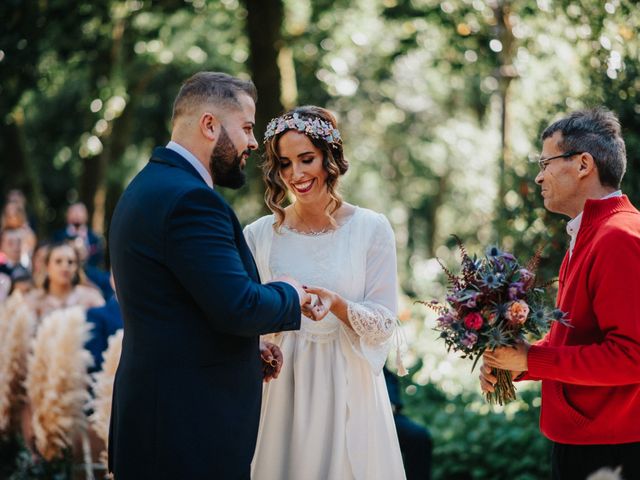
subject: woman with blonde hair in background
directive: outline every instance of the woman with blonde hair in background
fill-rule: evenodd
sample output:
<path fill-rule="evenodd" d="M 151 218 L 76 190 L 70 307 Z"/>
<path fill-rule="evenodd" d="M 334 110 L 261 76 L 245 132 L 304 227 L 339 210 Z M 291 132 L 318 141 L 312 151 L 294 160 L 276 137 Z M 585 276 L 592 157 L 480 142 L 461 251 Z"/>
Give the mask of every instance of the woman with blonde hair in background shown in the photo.
<path fill-rule="evenodd" d="M 265 135 L 266 154 L 263 169 L 267 188 L 266 201 L 273 214 L 261 218 L 245 228 L 245 235 L 254 256 L 263 283 L 284 274 L 298 278 L 316 298 L 315 306 L 304 315 L 323 320 L 319 322 L 303 317 L 300 330 L 275 334 L 269 338 L 282 349 L 284 360 L 278 379 L 265 384 L 257 447 L 252 465 L 252 478 L 256 480 L 304 479 L 309 480 L 342 479 L 375 480 L 404 479 L 405 475 L 390 403 L 382 371 L 397 324 L 397 277 L 394 233 L 383 215 L 344 202 L 337 190 L 339 179 L 348 169 L 334 115 L 321 107 L 308 106 L 297 108 L 271 121 Z M 287 206 L 283 205 L 288 193 L 294 201 Z"/>
<path fill-rule="evenodd" d="M 49 246 L 44 259 L 46 273 L 42 287 L 32 291 L 27 295 L 26 300 L 36 314 L 38 318 L 42 318 L 53 311 L 74 306 L 80 306 L 86 309 L 104 305 L 104 299 L 98 290 L 90 286 L 82 285 L 82 275 L 78 253 L 72 246 L 63 242 L 54 244 Z"/>

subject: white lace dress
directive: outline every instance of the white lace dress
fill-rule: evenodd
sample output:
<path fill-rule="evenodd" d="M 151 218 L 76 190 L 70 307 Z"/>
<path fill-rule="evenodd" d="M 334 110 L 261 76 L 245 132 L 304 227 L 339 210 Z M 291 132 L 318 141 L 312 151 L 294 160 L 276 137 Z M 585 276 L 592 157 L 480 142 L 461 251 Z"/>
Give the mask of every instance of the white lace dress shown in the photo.
<path fill-rule="evenodd" d="M 317 235 L 305 235 L 283 227 L 278 234 L 273 230 L 274 216 L 265 216 L 245 228 L 245 236 L 254 255 L 263 283 L 286 273 L 304 284 L 319 286 L 335 291 L 348 301 L 348 314 L 355 331 L 351 330 L 330 313 L 320 322 L 314 322 L 303 316 L 300 330 L 272 335 L 267 339 L 279 345 L 284 355 L 284 364 L 279 378 L 265 385 L 257 446 L 252 465 L 252 479 L 257 480 L 400 480 L 405 478 L 390 402 L 381 370 L 386 359 L 396 327 L 397 291 L 396 253 L 393 232 L 385 216 L 357 207 L 354 214 L 335 231 Z"/>

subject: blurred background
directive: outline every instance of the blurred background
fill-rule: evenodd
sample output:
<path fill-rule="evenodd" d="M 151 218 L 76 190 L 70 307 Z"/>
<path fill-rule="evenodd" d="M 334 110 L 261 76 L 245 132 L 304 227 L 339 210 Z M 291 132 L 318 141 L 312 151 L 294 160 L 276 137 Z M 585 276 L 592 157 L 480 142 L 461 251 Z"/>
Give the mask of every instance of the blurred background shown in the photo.
<path fill-rule="evenodd" d="M 636 206 L 640 205 L 640 7 L 632 0 L 155 0 L 2 0 L 0 7 L 0 153 L 0 194 L 19 188 L 26 194 L 30 219 L 40 239 L 64 226 L 67 206 L 80 200 L 88 207 L 91 228 L 107 238 L 110 216 L 123 189 L 148 160 L 153 147 L 168 142 L 172 102 L 183 80 L 198 70 L 219 70 L 254 80 L 259 92 L 256 135 L 260 140 L 268 119 L 297 104 L 326 106 L 337 114 L 351 167 L 341 186 L 346 201 L 386 213 L 396 233 L 403 306 L 400 315 L 409 344 L 404 355 L 411 374 L 401 379 L 406 413 L 430 428 L 434 441 L 433 473 L 435 479 L 480 478 L 538 479 L 548 476 L 548 443 L 538 432 L 539 392 L 535 385 L 520 388 L 521 400 L 503 408 L 489 408 L 480 397 L 476 373 L 437 343 L 430 314 L 414 300 L 442 299 L 444 280 L 436 258 L 455 267 L 459 260 L 452 234 L 458 234 L 472 254 L 495 242 L 526 261 L 537 248 L 544 248 L 540 276 L 553 279 L 568 243 L 564 218 L 545 212 L 535 183 L 538 137 L 546 125 L 571 110 L 603 104 L 619 114 L 627 146 L 628 166 L 622 189 Z M 248 165 L 249 185 L 238 192 L 224 192 L 245 224 L 266 212 L 257 153 Z"/>

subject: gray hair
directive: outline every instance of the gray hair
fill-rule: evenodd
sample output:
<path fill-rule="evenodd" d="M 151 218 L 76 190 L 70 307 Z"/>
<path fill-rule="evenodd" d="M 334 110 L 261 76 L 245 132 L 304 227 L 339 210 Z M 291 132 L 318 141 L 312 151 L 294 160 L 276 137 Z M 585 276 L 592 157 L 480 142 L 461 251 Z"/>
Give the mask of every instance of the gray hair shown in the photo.
<path fill-rule="evenodd" d="M 257 100 L 257 91 L 255 86 L 251 80 L 243 80 L 221 72 L 198 72 L 185 81 L 180 90 L 174 102 L 172 118 L 172 123 L 178 117 L 184 114 L 196 106 L 204 103 L 211 102 L 221 107 L 239 108 L 238 93 L 244 93 L 248 95 L 256 102 Z"/>
<path fill-rule="evenodd" d="M 566 151 L 577 151 L 590 153 L 594 159 L 601 184 L 618 189 L 626 170 L 626 149 L 624 141 L 621 135 L 621 127 L 617 116 L 611 111 L 603 107 L 598 107 L 574 112 L 548 126 L 540 136 L 543 141 L 550 137 L 556 132 L 560 131 L 562 135 L 558 146 Z"/>

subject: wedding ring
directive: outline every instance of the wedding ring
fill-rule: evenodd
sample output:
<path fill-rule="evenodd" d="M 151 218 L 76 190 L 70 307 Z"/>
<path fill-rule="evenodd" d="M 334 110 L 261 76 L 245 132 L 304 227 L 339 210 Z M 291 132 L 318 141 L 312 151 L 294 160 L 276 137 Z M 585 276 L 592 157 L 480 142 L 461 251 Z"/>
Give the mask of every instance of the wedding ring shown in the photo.
<path fill-rule="evenodd" d="M 273 358 L 269 361 L 268 361 L 262 357 L 263 362 L 272 367 L 275 368 L 279 365 L 279 362 L 274 358 Z"/>

